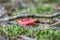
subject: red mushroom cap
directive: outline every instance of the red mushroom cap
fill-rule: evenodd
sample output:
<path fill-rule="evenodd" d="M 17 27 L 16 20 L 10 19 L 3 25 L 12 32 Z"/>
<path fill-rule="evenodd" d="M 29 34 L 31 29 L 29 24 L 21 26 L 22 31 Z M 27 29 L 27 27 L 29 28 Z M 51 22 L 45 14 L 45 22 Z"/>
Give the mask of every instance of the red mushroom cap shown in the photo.
<path fill-rule="evenodd" d="M 17 24 L 24 25 L 31 25 L 35 24 L 35 21 L 33 19 L 29 18 L 22 18 L 24 19 L 19 19 L 17 20 Z"/>

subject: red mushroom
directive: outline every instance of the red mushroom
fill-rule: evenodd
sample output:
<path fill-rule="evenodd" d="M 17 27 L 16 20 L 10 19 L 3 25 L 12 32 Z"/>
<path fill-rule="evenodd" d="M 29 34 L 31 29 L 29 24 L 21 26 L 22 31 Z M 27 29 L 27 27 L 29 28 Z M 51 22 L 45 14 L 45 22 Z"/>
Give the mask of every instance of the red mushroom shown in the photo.
<path fill-rule="evenodd" d="M 31 25 L 35 24 L 35 21 L 33 19 L 29 18 L 22 18 L 24 19 L 19 19 L 17 20 L 17 24 L 22 25 Z"/>

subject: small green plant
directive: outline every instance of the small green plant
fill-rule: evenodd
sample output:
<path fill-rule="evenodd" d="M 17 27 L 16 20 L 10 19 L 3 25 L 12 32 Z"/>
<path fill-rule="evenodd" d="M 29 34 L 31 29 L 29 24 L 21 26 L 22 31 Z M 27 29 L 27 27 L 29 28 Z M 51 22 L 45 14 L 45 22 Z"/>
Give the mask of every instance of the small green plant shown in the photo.
<path fill-rule="evenodd" d="M 42 14 L 46 12 L 46 13 L 51 14 L 53 13 L 53 7 L 49 6 L 50 5 L 47 6 L 43 4 L 41 4 L 41 3 L 37 5 L 35 9 L 30 9 L 30 13 L 35 13 Z"/>
<path fill-rule="evenodd" d="M 52 14 L 54 11 L 53 7 L 49 6 L 50 5 L 46 6 L 45 4 L 40 3 L 38 4 L 37 4 L 35 8 L 29 7 L 26 9 L 19 9 L 17 12 L 17 14 L 23 13 L 34 14 L 42 14 L 47 13 L 48 14 Z M 15 13 L 14 12 L 14 14 L 15 14 Z"/>
<path fill-rule="evenodd" d="M 52 14 L 53 12 L 53 8 L 52 7 L 48 5 L 48 6 L 42 4 L 38 4 L 37 7 L 37 13 L 45 13 L 45 12 L 49 14 Z"/>
<path fill-rule="evenodd" d="M 5 27 L 6 32 L 8 32 L 8 36 L 12 36 L 10 37 L 14 36 L 17 37 L 19 35 L 25 35 L 30 37 L 34 37 L 38 39 L 36 40 L 56 40 L 54 39 L 60 40 L 59 36 L 60 38 L 60 30 L 32 30 L 25 28 L 27 29 L 17 26 L 13 26 L 11 27 Z"/>

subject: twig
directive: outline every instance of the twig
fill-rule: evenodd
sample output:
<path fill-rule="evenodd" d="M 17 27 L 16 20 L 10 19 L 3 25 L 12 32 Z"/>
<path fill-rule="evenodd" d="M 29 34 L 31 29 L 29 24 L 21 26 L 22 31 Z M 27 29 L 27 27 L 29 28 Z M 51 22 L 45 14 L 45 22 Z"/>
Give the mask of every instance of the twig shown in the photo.
<path fill-rule="evenodd" d="M 50 15 L 46 15 L 36 14 L 22 14 L 15 17 L 18 18 L 16 17 L 20 18 L 30 17 L 35 18 L 54 18 L 58 16 L 60 16 L 60 11 L 59 13 L 55 13 Z"/>
<path fill-rule="evenodd" d="M 19 37 L 21 37 L 26 40 L 37 40 L 29 37 L 28 37 L 20 35 Z"/>
<path fill-rule="evenodd" d="M 1 17 L 0 22 L 13 20 L 15 19 L 24 18 L 30 18 L 28 17 L 35 18 L 54 18 L 58 16 L 60 16 L 60 13 L 55 13 L 51 15 L 46 15 L 34 14 L 23 14 L 15 16 L 14 16 L 7 18 L 2 18 Z"/>
<path fill-rule="evenodd" d="M 60 19 L 56 18 L 54 20 L 58 21 L 53 24 L 48 26 L 54 26 L 60 23 Z"/>

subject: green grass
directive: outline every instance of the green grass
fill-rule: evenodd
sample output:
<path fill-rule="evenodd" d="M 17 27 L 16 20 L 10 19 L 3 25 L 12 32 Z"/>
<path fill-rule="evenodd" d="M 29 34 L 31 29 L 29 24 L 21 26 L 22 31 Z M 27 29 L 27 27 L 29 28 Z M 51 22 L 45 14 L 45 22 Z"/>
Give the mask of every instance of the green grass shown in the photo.
<path fill-rule="evenodd" d="M 12 37 L 13 36 L 17 37 L 19 35 L 25 35 L 30 37 L 34 37 L 38 39 L 36 40 L 60 40 L 59 36 L 60 38 L 60 30 L 32 30 L 25 28 L 25 29 L 19 26 L 12 26 L 10 27 L 5 27 L 4 29 L 8 34 L 7 38 L 8 37 Z M 1 25 L 0 28 L 2 28 Z M 1 31 L 0 30 L 0 32 L 1 32 Z"/>
<path fill-rule="evenodd" d="M 14 15 L 19 14 L 25 13 L 30 14 L 45 14 L 46 11 L 48 13 L 46 14 L 51 14 L 55 11 L 54 10 L 52 6 L 46 6 L 42 3 L 38 3 L 40 4 L 37 4 L 35 8 L 29 7 L 27 9 L 23 8 L 21 10 L 21 8 L 17 10 L 17 11 L 13 13 Z M 28 10 L 28 11 L 27 12 L 27 10 Z"/>

